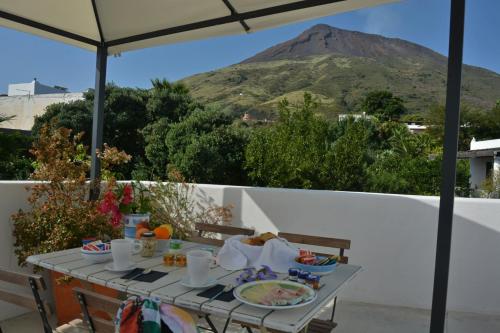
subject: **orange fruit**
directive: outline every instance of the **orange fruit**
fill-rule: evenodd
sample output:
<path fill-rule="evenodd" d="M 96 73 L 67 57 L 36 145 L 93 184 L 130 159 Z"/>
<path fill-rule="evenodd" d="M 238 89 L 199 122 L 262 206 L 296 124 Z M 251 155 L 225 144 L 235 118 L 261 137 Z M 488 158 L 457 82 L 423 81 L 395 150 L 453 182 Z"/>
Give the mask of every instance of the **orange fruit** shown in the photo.
<path fill-rule="evenodd" d="M 144 232 L 148 232 L 151 231 L 147 228 L 138 228 L 136 229 L 136 233 L 135 238 L 139 240 Z"/>
<path fill-rule="evenodd" d="M 169 239 L 171 235 L 169 229 L 161 226 L 156 228 L 155 227 L 154 232 L 155 234 L 157 239 Z"/>
<path fill-rule="evenodd" d="M 160 227 L 165 228 L 167 228 L 169 231 L 171 237 L 173 234 L 173 227 L 169 224 L 161 224 L 163 225 L 160 225 Z"/>

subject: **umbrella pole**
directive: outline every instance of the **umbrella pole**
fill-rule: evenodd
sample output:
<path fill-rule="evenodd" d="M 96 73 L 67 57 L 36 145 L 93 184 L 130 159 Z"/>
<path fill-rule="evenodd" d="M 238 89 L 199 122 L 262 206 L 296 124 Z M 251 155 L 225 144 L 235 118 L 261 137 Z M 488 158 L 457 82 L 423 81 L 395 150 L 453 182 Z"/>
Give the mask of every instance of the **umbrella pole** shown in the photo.
<path fill-rule="evenodd" d="M 100 190 L 100 181 L 101 169 L 100 161 L 97 157 L 97 150 L 102 150 L 103 140 L 104 105 L 105 93 L 106 72 L 107 66 L 107 48 L 105 45 L 97 46 L 96 61 L 95 84 L 94 96 L 93 117 L 92 133 L 91 156 L 91 163 L 90 178 L 91 182 L 90 199 L 95 200 L 98 198 Z"/>
<path fill-rule="evenodd" d="M 451 0 L 450 34 L 449 39 L 448 70 L 446 100 L 445 129 L 443 149 L 442 178 L 440 198 L 438 229 L 432 307 L 430 329 L 430 333 L 443 333 L 445 328 L 448 282 L 451 246 L 456 174 L 456 167 L 459 129 L 460 125 L 460 99 L 463 44 L 465 12 L 465 0 Z"/>

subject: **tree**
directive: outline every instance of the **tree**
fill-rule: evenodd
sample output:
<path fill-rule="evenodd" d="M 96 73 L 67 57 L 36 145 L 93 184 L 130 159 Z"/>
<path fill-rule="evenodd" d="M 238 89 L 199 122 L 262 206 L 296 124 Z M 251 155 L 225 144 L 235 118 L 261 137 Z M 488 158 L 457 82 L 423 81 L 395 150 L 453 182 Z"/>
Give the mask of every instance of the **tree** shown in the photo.
<path fill-rule="evenodd" d="M 192 142 L 187 146 L 183 154 L 176 154 L 171 161 L 171 167 L 177 169 L 188 179 L 198 182 L 214 184 L 243 185 L 245 184 L 246 177 L 243 169 L 244 153 L 247 142 L 246 136 L 241 130 L 237 130 L 229 126 L 221 126 L 208 133 L 202 134 L 194 137 Z"/>
<path fill-rule="evenodd" d="M 103 142 L 129 152 L 133 157 L 133 162 L 120 166 L 121 172 L 125 177 L 129 178 L 135 163 L 144 156 L 144 140 L 140 130 L 148 123 L 146 109 L 147 93 L 142 89 L 122 88 L 112 84 L 108 84 L 105 90 L 104 125 Z M 72 133 L 84 132 L 82 142 L 90 147 L 92 132 L 92 119 L 94 92 L 90 91 L 84 94 L 84 100 L 49 105 L 46 112 L 41 117 L 36 117 L 32 132 L 35 138 L 39 137 L 40 129 L 45 125 L 49 125 L 55 128 L 64 127 L 72 129 Z"/>
<path fill-rule="evenodd" d="M 151 81 L 153 86 L 149 93 L 149 98 L 147 104 L 148 117 L 150 121 L 155 121 L 162 118 L 167 118 L 171 122 L 178 122 L 190 114 L 197 108 L 202 107 L 194 101 L 189 93 L 189 89 L 182 83 L 171 83 L 166 80 L 155 79 Z"/>
<path fill-rule="evenodd" d="M 164 180 L 167 176 L 168 150 L 166 143 L 166 137 L 170 128 L 170 124 L 167 118 L 162 118 L 152 124 L 148 124 L 142 131 L 145 142 L 145 155 L 150 166 L 149 176 L 148 179 L 159 177 Z M 145 170 L 146 166 L 144 166 Z"/>
<path fill-rule="evenodd" d="M 326 171 L 331 182 L 331 188 L 336 190 L 355 191 L 361 191 L 365 189 L 366 169 L 369 160 L 368 153 L 368 143 L 369 131 L 363 122 L 355 121 L 349 125 L 344 134 L 336 140 L 331 149 L 327 154 Z"/>
<path fill-rule="evenodd" d="M 92 115 L 92 101 L 85 95 L 85 99 L 66 103 L 57 103 L 47 106 L 45 113 L 40 116 L 35 116 L 35 120 L 32 129 L 32 133 L 35 138 L 39 138 L 41 129 L 45 126 L 52 124 L 57 127 L 71 128 L 73 133 L 79 133 L 84 132 L 89 134 L 82 138 L 84 144 L 89 146 L 91 141 Z"/>
<path fill-rule="evenodd" d="M 181 122 L 173 124 L 167 134 L 165 142 L 168 151 L 169 169 L 179 170 L 187 180 L 206 183 L 212 183 L 240 185 L 244 184 L 244 176 L 242 169 L 246 136 L 244 130 L 238 130 L 232 127 L 233 117 L 216 109 L 209 110 L 196 110 Z"/>
<path fill-rule="evenodd" d="M 318 189 L 327 188 L 324 178 L 324 170 L 325 158 L 333 140 L 327 121 L 314 113 L 317 104 L 313 101 L 311 95 L 306 93 L 302 104 L 291 106 L 286 99 L 279 104 L 279 121 L 273 126 L 255 129 L 251 136 L 250 141 L 245 152 L 246 162 L 245 166 L 252 184 L 262 186 L 298 188 L 313 188 Z"/>
<path fill-rule="evenodd" d="M 32 139 L 30 135 L 24 135 L 17 131 L 7 132 L 2 131 L 0 134 L 0 156 L 2 157 L 0 161 L 0 179 L 4 180 L 17 179 L 27 179 L 32 171 L 32 162 L 29 155 L 29 149 L 31 145 Z M 15 118 L 6 116 L 0 114 L 0 123 Z"/>
<path fill-rule="evenodd" d="M 498 139 L 500 136 L 500 101 L 498 101 L 495 106 L 488 110 L 474 108 L 468 105 L 462 105 L 460 112 L 459 150 L 469 150 L 471 138 L 476 138 L 476 140 L 483 140 Z M 442 144 L 444 133 L 445 109 L 444 105 L 435 105 L 428 110 L 424 115 L 425 122 L 428 127 L 428 133 L 437 141 Z"/>
<path fill-rule="evenodd" d="M 361 105 L 361 111 L 365 112 L 366 114 L 375 116 L 382 121 L 394 121 L 399 119 L 401 115 L 407 112 L 407 110 L 401 98 L 394 96 L 391 92 L 387 91 L 374 91 L 367 94 Z"/>
<path fill-rule="evenodd" d="M 440 191 L 441 178 L 442 156 L 435 141 L 427 134 L 416 135 L 409 132 L 407 128 L 402 126 L 392 128 L 392 135 L 388 140 L 390 148 L 379 151 L 374 162 L 367 169 L 367 190 L 375 192 L 407 194 L 434 195 L 439 195 Z M 466 161 L 459 161 L 457 167 L 457 193 L 468 196 L 469 186 L 469 170 Z"/>

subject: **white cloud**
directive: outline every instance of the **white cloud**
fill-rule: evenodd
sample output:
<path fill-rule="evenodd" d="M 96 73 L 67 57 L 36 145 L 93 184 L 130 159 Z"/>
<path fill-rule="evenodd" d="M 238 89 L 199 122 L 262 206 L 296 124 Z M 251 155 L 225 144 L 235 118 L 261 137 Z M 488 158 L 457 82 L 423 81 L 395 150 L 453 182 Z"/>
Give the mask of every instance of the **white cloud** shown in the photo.
<path fill-rule="evenodd" d="M 365 16 L 365 24 L 364 28 L 365 32 L 376 34 L 389 35 L 393 35 L 397 34 L 402 22 L 401 21 L 401 16 L 395 11 L 389 8 L 385 7 L 380 7 L 367 10 L 364 12 Z"/>

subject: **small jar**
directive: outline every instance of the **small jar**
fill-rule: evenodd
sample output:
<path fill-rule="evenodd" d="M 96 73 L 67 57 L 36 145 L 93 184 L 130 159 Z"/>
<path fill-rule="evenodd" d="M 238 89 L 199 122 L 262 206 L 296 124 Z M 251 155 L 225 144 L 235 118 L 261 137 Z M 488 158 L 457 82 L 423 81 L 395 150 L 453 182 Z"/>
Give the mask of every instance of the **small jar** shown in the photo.
<path fill-rule="evenodd" d="M 154 232 L 144 232 L 142 235 L 141 239 L 142 247 L 141 253 L 140 253 L 142 257 L 152 257 L 155 253 L 157 244 L 157 240 L 155 235 Z"/>
<path fill-rule="evenodd" d="M 290 268 L 289 271 L 289 280 L 292 281 L 297 282 L 298 278 L 299 270 L 294 268 Z"/>
<path fill-rule="evenodd" d="M 182 248 L 182 241 L 177 239 L 171 239 L 169 243 L 169 252 L 172 253 L 176 254 L 180 252 Z"/>
<path fill-rule="evenodd" d="M 172 253 L 166 253 L 163 257 L 163 261 L 166 266 L 173 266 L 175 262 L 175 257 L 176 255 Z"/>
<path fill-rule="evenodd" d="M 176 255 L 175 256 L 175 266 L 180 267 L 185 267 L 187 263 L 187 260 L 186 255 L 182 254 L 178 254 Z"/>
<path fill-rule="evenodd" d="M 305 284 L 307 280 L 307 278 L 310 274 L 310 272 L 304 271 L 300 271 L 298 274 L 298 278 L 297 282 Z"/>
<path fill-rule="evenodd" d="M 320 276 L 315 275 L 311 274 L 309 274 L 307 278 L 307 284 L 312 288 L 316 290 L 318 290 L 320 287 Z"/>

